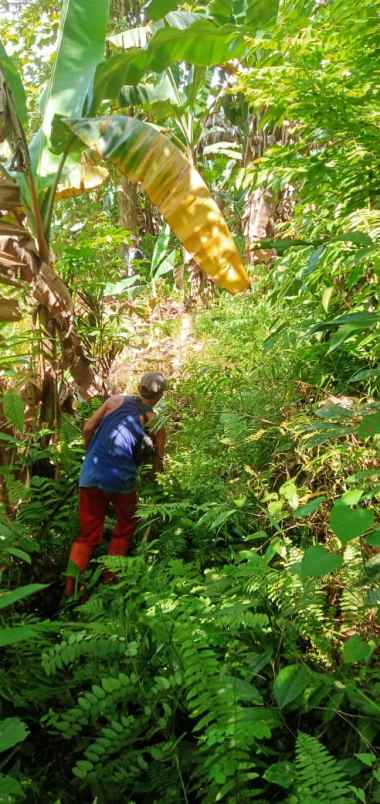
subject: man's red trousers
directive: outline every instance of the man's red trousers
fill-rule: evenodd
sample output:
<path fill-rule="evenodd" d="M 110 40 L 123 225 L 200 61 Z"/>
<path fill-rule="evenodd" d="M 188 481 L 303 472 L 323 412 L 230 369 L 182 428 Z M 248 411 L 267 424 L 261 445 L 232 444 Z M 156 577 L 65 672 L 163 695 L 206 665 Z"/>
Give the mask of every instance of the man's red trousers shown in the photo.
<path fill-rule="evenodd" d="M 95 547 L 101 543 L 103 537 L 104 523 L 108 504 L 111 503 L 114 508 L 117 519 L 108 551 L 108 555 L 125 555 L 130 549 L 137 522 L 136 513 L 138 499 L 137 490 L 129 493 L 108 493 L 96 488 L 80 488 L 79 508 L 80 524 L 80 534 L 78 539 L 73 542 L 69 559 L 82 571 L 86 568 Z"/>

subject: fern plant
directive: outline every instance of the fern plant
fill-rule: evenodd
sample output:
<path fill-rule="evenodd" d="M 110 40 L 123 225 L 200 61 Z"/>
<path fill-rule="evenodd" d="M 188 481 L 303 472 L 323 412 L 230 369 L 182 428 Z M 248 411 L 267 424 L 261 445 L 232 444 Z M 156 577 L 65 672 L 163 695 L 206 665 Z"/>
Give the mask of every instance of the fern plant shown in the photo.
<path fill-rule="evenodd" d="M 337 804 L 347 804 L 347 802 L 357 800 L 353 789 L 349 784 L 339 766 L 338 762 L 328 751 L 318 739 L 305 733 L 299 732 L 296 743 L 296 763 L 297 775 L 296 788 L 297 800 L 302 804 L 329 804 L 333 802 Z"/>

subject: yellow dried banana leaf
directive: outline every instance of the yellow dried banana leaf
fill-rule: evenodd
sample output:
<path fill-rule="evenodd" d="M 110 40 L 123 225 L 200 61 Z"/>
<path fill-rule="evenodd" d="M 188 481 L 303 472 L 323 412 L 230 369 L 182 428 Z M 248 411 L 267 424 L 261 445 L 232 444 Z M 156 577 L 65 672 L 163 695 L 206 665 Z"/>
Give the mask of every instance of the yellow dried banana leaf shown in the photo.
<path fill-rule="evenodd" d="M 97 189 L 108 179 L 109 174 L 106 168 L 99 165 L 87 154 L 82 154 L 79 160 L 69 159 L 65 172 L 58 186 L 55 196 L 58 200 L 80 195 L 84 192 L 89 192 Z"/>
<path fill-rule="evenodd" d="M 249 288 L 250 281 L 225 220 L 202 178 L 178 148 L 152 125 L 124 116 L 62 120 L 77 137 L 104 159 L 111 159 L 122 174 L 135 183 L 140 182 L 151 200 L 159 209 L 183 245 L 204 272 L 210 275 L 218 285 L 233 293 Z"/>

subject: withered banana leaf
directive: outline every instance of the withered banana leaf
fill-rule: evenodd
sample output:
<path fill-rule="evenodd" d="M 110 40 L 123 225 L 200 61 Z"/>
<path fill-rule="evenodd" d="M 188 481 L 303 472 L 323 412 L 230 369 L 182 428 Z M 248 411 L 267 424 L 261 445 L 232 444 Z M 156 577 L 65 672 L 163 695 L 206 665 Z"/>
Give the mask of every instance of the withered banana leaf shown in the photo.
<path fill-rule="evenodd" d="M 177 147 L 153 126 L 126 116 L 72 119 L 64 121 L 75 135 L 105 160 L 110 159 L 124 176 L 133 182 L 142 184 L 151 201 L 157 206 L 185 248 L 193 257 L 203 271 L 211 276 L 218 285 L 233 293 L 249 288 L 250 282 L 233 239 L 223 216 L 200 175 Z"/>

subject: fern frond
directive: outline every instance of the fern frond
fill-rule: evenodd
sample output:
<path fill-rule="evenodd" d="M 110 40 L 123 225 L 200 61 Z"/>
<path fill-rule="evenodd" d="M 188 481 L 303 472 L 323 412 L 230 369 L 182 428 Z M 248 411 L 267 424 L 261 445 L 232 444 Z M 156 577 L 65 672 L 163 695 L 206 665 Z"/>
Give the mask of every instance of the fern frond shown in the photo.
<path fill-rule="evenodd" d="M 350 801 L 355 801 L 355 797 L 339 766 L 337 761 L 317 739 L 300 731 L 297 738 L 296 748 L 297 788 L 298 800 L 304 804 L 329 804 L 333 802 L 337 804 L 346 804 Z"/>

